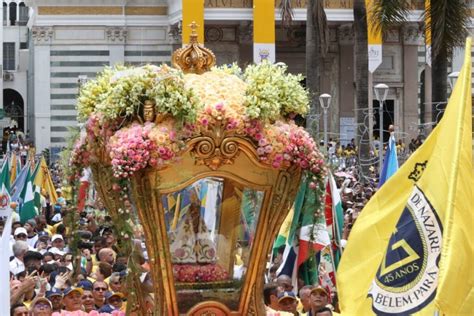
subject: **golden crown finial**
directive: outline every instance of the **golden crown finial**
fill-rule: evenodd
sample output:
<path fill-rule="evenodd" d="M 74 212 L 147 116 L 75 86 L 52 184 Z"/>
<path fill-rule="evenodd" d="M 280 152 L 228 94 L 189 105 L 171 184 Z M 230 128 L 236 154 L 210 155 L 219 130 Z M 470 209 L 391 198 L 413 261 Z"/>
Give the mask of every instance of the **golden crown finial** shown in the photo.
<path fill-rule="evenodd" d="M 201 74 L 206 71 L 210 70 L 211 67 L 215 65 L 216 59 L 215 55 L 211 50 L 206 48 L 198 42 L 198 35 L 196 30 L 199 26 L 194 20 L 189 26 L 191 29 L 190 39 L 189 44 L 182 48 L 177 49 L 173 54 L 172 58 L 172 62 L 173 66 L 180 69 L 185 73 L 192 73 Z"/>

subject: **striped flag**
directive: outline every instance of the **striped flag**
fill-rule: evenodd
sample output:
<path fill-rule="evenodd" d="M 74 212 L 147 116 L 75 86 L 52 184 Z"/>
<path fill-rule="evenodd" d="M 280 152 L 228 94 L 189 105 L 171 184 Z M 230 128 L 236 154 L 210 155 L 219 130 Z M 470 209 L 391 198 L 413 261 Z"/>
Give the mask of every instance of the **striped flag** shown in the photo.
<path fill-rule="evenodd" d="M 334 260 L 335 269 L 337 269 L 342 252 L 342 248 L 340 242 L 342 237 L 344 217 L 342 205 L 342 201 L 336 183 L 332 174 L 330 173 L 328 177 L 326 188 L 325 205 L 325 214 L 327 229 L 329 236 L 331 241 Z"/>
<path fill-rule="evenodd" d="M 308 181 L 304 181 L 301 185 L 295 200 L 294 209 L 294 216 L 283 254 L 283 263 L 277 271 L 277 275 L 287 275 L 291 277 L 293 285 L 296 289 L 299 273 L 303 278 L 305 284 L 314 284 L 317 279 L 317 273 L 315 256 L 317 252 L 330 244 L 330 240 L 325 221 L 324 214 L 315 215 L 320 206 L 319 201 L 314 190 L 308 188 Z"/>

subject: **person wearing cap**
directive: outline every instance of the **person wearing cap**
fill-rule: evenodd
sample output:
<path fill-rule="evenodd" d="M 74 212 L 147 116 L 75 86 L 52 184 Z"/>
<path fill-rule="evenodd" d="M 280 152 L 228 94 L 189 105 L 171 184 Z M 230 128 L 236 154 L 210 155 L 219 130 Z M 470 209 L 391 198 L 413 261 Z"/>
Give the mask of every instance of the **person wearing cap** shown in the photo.
<path fill-rule="evenodd" d="M 278 300 L 278 293 L 283 289 L 275 282 L 271 282 L 273 283 L 268 283 L 264 285 L 263 295 L 264 299 L 264 302 L 266 310 L 266 315 L 270 315 L 275 316 L 277 315 L 282 316 L 293 316 L 293 314 L 285 311 L 280 311 L 280 306 Z"/>
<path fill-rule="evenodd" d="M 54 288 L 50 291 L 47 291 L 46 294 L 47 299 L 51 302 L 52 306 L 52 311 L 55 312 L 61 312 L 62 306 L 63 293 L 59 290 Z"/>
<path fill-rule="evenodd" d="M 278 298 L 279 310 L 291 313 L 295 316 L 299 314 L 297 311 L 297 301 L 296 296 L 293 292 L 289 292 L 285 291 L 278 294 Z"/>
<path fill-rule="evenodd" d="M 57 261 L 61 261 L 63 258 L 65 254 L 65 252 L 55 247 L 51 247 L 48 251 L 54 255 L 54 260 Z"/>
<path fill-rule="evenodd" d="M 51 222 L 53 225 L 52 231 L 53 230 L 54 232 L 55 228 L 54 227 L 60 223 L 62 222 L 62 212 L 61 214 L 62 206 L 59 204 L 55 204 L 53 208 L 54 208 L 54 214 L 52 218 L 51 217 Z"/>
<path fill-rule="evenodd" d="M 309 313 L 308 312 L 308 316 L 316 316 L 316 312 L 327 305 L 329 299 L 329 295 L 327 291 L 324 287 L 320 286 L 315 286 L 311 291 L 311 309 Z"/>
<path fill-rule="evenodd" d="M 52 310 L 52 305 L 50 301 L 47 298 L 43 297 L 36 297 L 32 302 L 30 306 L 30 315 L 33 316 L 51 316 L 53 311 Z"/>
<path fill-rule="evenodd" d="M 35 220 L 36 219 L 29 219 L 24 225 L 25 230 L 26 228 L 28 238 L 27 241 L 29 246 L 33 248 L 35 245 L 38 239 L 38 235 L 36 234 L 35 229 L 37 224 Z"/>
<path fill-rule="evenodd" d="M 50 238 L 49 234 L 45 231 L 41 231 L 39 232 L 38 233 L 38 240 L 35 246 L 35 249 L 42 254 L 46 253 L 49 245 Z"/>
<path fill-rule="evenodd" d="M 66 251 L 68 250 L 65 244 L 64 237 L 60 234 L 54 234 L 51 239 L 51 243 L 52 247 L 54 247 L 64 252 L 68 252 Z"/>
<path fill-rule="evenodd" d="M 107 291 L 105 294 L 105 302 L 107 303 L 98 310 L 101 313 L 111 313 L 116 310 L 120 310 L 122 306 L 123 302 L 124 295 L 122 293 L 118 292 L 113 292 Z"/>
<path fill-rule="evenodd" d="M 64 310 L 71 312 L 78 311 L 82 310 L 82 297 L 84 292 L 81 288 L 71 287 L 67 287 L 63 292 L 63 300 Z"/>

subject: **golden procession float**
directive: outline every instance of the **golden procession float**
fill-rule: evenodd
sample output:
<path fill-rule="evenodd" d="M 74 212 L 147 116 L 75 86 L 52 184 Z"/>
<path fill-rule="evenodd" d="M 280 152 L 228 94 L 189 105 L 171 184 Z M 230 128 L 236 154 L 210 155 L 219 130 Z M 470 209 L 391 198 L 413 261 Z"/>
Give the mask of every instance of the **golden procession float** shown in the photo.
<path fill-rule="evenodd" d="M 296 115 L 303 116 L 309 111 L 308 93 L 300 84 L 301 76 L 288 74 L 284 64 L 263 63 L 249 66 L 244 70 L 235 65 L 215 67 L 215 54 L 197 42 L 197 36 L 193 31 L 189 44 L 173 53 L 172 67 L 167 65 L 132 68 L 121 66 L 106 69 L 94 80 L 89 81 L 82 86 L 78 102 L 78 115 L 83 127 L 69 158 L 77 179 L 83 168 L 90 167 L 98 193 L 108 209 L 118 233 L 121 245 L 129 253 L 128 314 L 143 315 L 264 315 L 263 288 L 266 265 L 273 241 L 292 204 L 300 184 L 303 180 L 321 196 L 325 174 L 324 160 L 311 136 L 292 120 Z M 140 255 L 132 243 L 133 230 L 128 219 L 136 213 L 143 227 L 149 260 L 152 287 L 144 287 L 140 278 Z"/>

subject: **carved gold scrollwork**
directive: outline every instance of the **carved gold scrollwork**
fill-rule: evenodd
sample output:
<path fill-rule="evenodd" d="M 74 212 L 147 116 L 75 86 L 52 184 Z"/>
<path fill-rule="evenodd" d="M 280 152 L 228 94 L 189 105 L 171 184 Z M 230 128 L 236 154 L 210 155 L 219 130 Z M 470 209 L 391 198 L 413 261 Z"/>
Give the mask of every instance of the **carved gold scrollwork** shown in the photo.
<path fill-rule="evenodd" d="M 200 137 L 198 141 L 195 145 L 191 152 L 192 152 L 196 160 L 196 164 L 200 165 L 204 165 L 208 166 L 211 170 L 215 170 L 219 169 L 222 165 L 227 164 L 233 164 L 235 159 L 239 152 L 239 145 L 237 141 L 233 138 L 224 138 L 221 143 L 221 139 L 216 139 L 209 137 L 203 136 L 205 137 Z"/>
<path fill-rule="evenodd" d="M 195 147 L 195 154 L 201 159 L 205 159 L 210 157 L 214 154 L 216 146 L 215 145 L 214 140 L 210 137 L 202 137 Z"/>
<path fill-rule="evenodd" d="M 221 151 L 223 156 L 227 157 L 228 158 L 232 158 L 237 154 L 239 147 L 237 143 L 233 140 L 231 138 L 227 138 L 223 140 L 220 146 Z"/>

